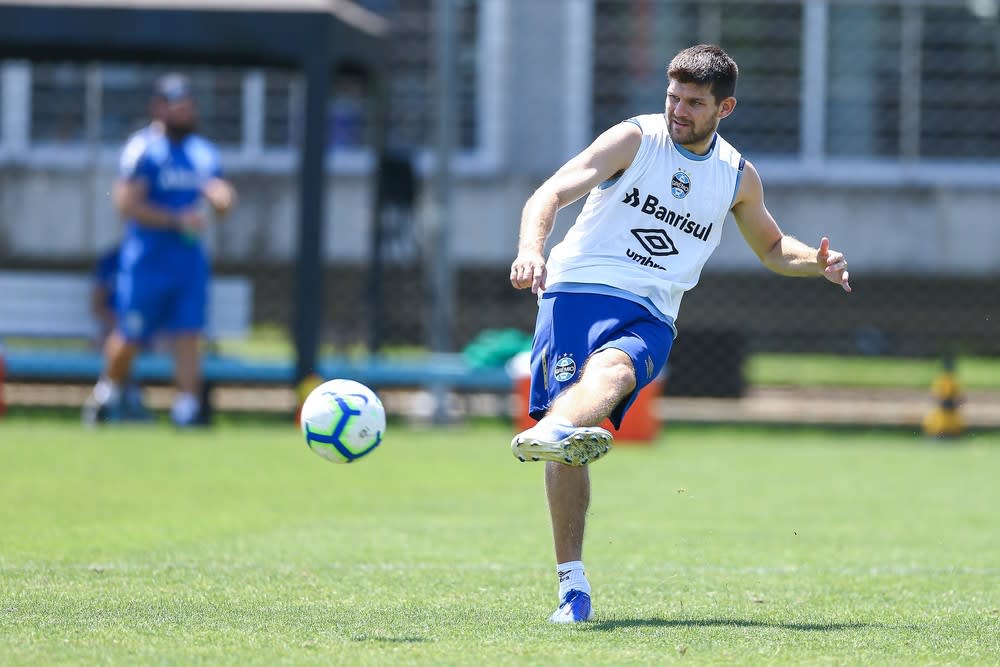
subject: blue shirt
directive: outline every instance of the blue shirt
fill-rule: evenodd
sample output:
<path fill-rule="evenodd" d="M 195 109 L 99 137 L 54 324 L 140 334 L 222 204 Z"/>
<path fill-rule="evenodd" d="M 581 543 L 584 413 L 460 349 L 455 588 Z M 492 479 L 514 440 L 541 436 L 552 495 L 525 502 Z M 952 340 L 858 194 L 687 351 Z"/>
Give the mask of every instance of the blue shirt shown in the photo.
<path fill-rule="evenodd" d="M 147 203 L 178 214 L 198 204 L 202 195 L 202 189 L 207 182 L 222 175 L 218 151 L 212 143 L 197 135 L 190 135 L 179 142 L 172 142 L 166 135 L 148 126 L 132 136 L 123 150 L 119 166 L 119 175 L 123 180 L 144 182 L 147 187 Z M 142 239 L 147 246 L 164 244 L 173 245 L 181 241 L 189 243 L 187 236 L 176 230 L 150 228 L 130 219 L 127 225 L 127 235 Z"/>

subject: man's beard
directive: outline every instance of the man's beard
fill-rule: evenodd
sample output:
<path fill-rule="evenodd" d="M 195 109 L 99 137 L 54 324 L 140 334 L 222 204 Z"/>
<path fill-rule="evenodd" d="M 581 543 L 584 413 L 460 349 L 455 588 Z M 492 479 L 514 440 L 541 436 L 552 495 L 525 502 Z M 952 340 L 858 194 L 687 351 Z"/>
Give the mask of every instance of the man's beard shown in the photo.
<path fill-rule="evenodd" d="M 714 128 L 699 128 L 692 123 L 687 124 L 679 133 L 672 120 L 668 117 L 668 133 L 670 137 L 675 143 L 685 145 L 696 144 L 706 140 L 711 137 L 715 130 Z"/>
<path fill-rule="evenodd" d="M 164 130 L 168 137 L 174 140 L 179 140 L 184 138 L 191 134 L 195 131 L 197 124 L 196 122 L 184 123 L 174 123 L 166 122 L 164 125 Z"/>

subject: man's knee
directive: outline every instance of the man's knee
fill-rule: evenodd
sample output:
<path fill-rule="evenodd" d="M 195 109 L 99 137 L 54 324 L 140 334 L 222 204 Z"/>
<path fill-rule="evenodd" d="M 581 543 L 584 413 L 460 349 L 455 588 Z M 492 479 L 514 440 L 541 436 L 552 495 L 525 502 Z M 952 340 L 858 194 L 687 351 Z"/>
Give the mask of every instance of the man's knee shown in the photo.
<path fill-rule="evenodd" d="M 588 377 L 592 375 L 597 376 L 602 382 L 629 392 L 635 386 L 636 377 L 631 358 L 624 352 L 616 348 L 609 348 L 596 353 L 588 360 L 585 373 Z"/>

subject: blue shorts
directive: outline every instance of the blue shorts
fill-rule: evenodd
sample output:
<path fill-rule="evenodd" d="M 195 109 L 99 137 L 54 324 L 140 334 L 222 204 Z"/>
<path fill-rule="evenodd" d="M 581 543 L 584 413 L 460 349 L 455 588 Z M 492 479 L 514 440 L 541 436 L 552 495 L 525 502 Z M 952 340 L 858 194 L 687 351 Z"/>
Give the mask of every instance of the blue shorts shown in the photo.
<path fill-rule="evenodd" d="M 529 413 L 534 419 L 541 419 L 559 394 L 578 380 L 588 358 L 596 352 L 610 348 L 622 350 L 631 358 L 636 377 L 636 389 L 615 407 L 609 418 L 616 429 L 620 428 L 622 419 L 642 388 L 654 380 L 664 368 L 673 342 L 674 332 L 670 326 L 653 315 L 640 304 L 619 297 L 586 293 L 557 292 L 544 294 L 540 301 L 531 356 L 531 383 Z"/>
<path fill-rule="evenodd" d="M 208 262 L 200 246 L 196 244 L 188 244 L 184 247 L 149 250 L 145 249 L 141 240 L 129 239 L 123 245 L 120 270 L 117 281 L 116 298 L 117 328 L 127 340 L 134 342 L 147 342 L 155 333 L 200 333 L 205 327 L 209 271 Z"/>

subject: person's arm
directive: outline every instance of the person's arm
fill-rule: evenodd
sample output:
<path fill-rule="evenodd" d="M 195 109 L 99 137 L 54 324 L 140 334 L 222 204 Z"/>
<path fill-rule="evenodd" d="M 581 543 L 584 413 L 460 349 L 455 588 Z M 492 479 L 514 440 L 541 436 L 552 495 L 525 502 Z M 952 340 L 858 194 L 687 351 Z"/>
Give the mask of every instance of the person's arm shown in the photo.
<path fill-rule="evenodd" d="M 149 227 L 162 229 L 191 230 L 199 230 L 203 225 L 203 218 L 197 210 L 191 209 L 178 213 L 149 203 L 147 197 L 147 185 L 143 179 L 130 179 L 116 182 L 113 194 L 115 204 L 120 214 L 125 218 L 134 220 L 140 224 Z"/>
<path fill-rule="evenodd" d="M 750 247 L 767 268 L 779 274 L 791 276 L 822 276 L 831 282 L 841 285 L 845 291 L 850 292 L 851 288 L 848 281 L 847 261 L 843 254 L 830 248 L 828 238 L 823 237 L 818 248 L 814 248 L 782 232 L 764 204 L 763 188 L 759 174 L 750 162 L 745 162 L 743 176 L 732 212 L 742 234 Z"/>
<path fill-rule="evenodd" d="M 533 293 L 545 288 L 545 273 L 544 246 L 552 230 L 558 210 L 578 200 L 603 181 L 621 173 L 630 166 L 641 144 L 642 132 L 635 123 L 623 122 L 605 131 L 590 146 L 563 165 L 558 171 L 541 185 L 527 201 L 522 212 L 518 254 L 511 267 L 510 279 L 513 286 L 519 289 L 530 287 Z"/>
<path fill-rule="evenodd" d="M 213 177 L 202 187 L 202 193 L 205 197 L 219 218 L 223 218 L 235 207 L 237 200 L 236 190 L 230 182 L 220 177 Z"/>

